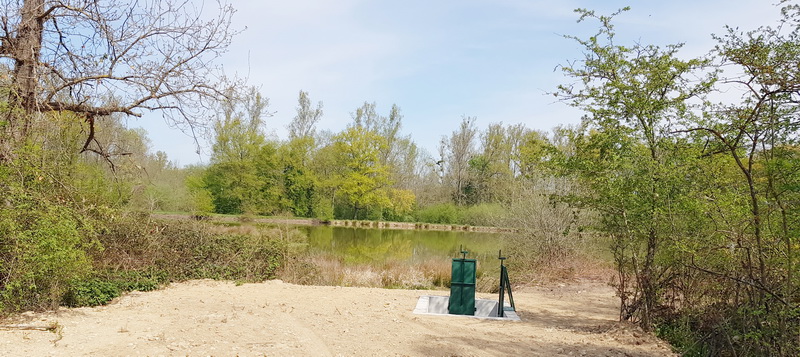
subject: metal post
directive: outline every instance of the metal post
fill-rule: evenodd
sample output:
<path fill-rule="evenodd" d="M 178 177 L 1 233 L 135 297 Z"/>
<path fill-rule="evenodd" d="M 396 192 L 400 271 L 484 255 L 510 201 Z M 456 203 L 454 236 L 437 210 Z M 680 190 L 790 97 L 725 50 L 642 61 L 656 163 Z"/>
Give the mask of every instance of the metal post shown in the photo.
<path fill-rule="evenodd" d="M 501 262 L 500 276 L 499 297 L 499 302 L 497 316 L 500 317 L 504 317 L 504 290 L 506 285 L 504 281 L 505 277 L 504 270 L 505 269 L 504 265 L 504 261 L 507 257 L 503 257 L 500 249 L 498 253 L 498 258 Z"/>

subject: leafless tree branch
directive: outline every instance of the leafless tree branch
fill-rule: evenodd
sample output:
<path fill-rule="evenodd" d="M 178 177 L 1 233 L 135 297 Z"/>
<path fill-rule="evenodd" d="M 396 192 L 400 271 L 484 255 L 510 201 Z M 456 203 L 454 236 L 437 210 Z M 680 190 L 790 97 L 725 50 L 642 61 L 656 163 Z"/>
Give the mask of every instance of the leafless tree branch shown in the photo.
<path fill-rule="evenodd" d="M 11 64 L 12 74 L 9 102 L 24 114 L 11 117 L 1 139 L 6 142 L 17 142 L 25 136 L 33 114 L 54 111 L 70 111 L 87 118 L 101 117 L 118 113 L 139 117 L 146 110 L 160 110 L 171 123 L 196 128 L 207 120 L 206 111 L 212 103 L 224 97 L 227 80 L 216 62 L 226 50 L 237 31 L 231 28 L 231 18 L 235 11 L 225 0 L 216 0 L 216 9 L 205 9 L 206 4 L 188 0 L 0 0 L 6 15 L 0 19 L 0 60 Z"/>

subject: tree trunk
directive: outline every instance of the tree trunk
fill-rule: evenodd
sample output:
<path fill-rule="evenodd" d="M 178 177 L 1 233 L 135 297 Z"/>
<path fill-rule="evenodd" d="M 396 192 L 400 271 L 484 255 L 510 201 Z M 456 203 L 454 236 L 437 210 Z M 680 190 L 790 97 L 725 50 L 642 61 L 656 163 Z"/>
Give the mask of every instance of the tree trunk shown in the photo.
<path fill-rule="evenodd" d="M 14 43 L 15 62 L 14 73 L 14 86 L 16 91 L 15 102 L 28 114 L 33 113 L 37 107 L 36 96 L 39 78 L 37 71 L 41 49 L 43 32 L 44 14 L 44 0 L 25 0 L 21 12 L 22 18 Z"/>
<path fill-rule="evenodd" d="M 0 158 L 9 159 L 12 151 L 27 138 L 31 122 L 31 117 L 38 109 L 37 95 L 39 80 L 38 68 L 42 44 L 43 26 L 45 17 L 45 0 L 25 0 L 21 10 L 21 20 L 16 30 L 16 35 L 4 44 L 5 49 L 14 60 L 13 77 L 10 100 L 11 109 L 7 115 L 3 135 L 0 139 Z"/>

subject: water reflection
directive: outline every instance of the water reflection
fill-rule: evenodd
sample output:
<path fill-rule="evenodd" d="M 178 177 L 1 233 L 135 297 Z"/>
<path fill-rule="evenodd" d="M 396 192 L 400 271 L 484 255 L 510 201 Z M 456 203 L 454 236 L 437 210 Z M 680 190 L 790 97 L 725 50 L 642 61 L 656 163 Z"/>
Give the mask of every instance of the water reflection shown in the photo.
<path fill-rule="evenodd" d="M 347 227 L 314 226 L 301 228 L 308 234 L 310 253 L 332 255 L 342 260 L 346 265 L 355 264 L 368 264 L 373 265 L 394 261 L 415 264 L 433 260 L 449 261 L 453 257 L 462 257 L 459 253 L 461 245 L 470 252 L 466 258 L 477 259 L 479 266 L 486 264 L 491 266 L 498 265 L 497 254 L 498 250 L 503 248 L 503 238 L 501 234 L 473 232 L 374 229 Z"/>

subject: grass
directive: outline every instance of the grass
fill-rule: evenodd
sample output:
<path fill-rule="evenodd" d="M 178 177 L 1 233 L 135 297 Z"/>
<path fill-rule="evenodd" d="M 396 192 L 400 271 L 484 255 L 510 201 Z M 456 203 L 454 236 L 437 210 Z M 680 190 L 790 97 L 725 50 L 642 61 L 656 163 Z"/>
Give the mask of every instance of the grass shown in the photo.
<path fill-rule="evenodd" d="M 445 260 L 430 260 L 415 264 L 399 261 L 388 261 L 377 265 L 367 264 L 345 264 L 340 258 L 327 254 L 316 254 L 290 258 L 278 273 L 278 278 L 291 283 L 309 285 L 350 286 L 408 289 L 432 289 L 449 287 L 450 281 L 450 262 Z"/>

